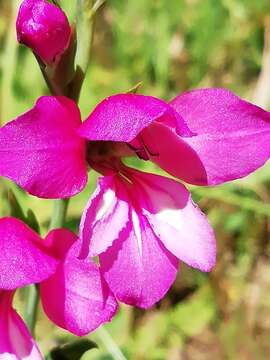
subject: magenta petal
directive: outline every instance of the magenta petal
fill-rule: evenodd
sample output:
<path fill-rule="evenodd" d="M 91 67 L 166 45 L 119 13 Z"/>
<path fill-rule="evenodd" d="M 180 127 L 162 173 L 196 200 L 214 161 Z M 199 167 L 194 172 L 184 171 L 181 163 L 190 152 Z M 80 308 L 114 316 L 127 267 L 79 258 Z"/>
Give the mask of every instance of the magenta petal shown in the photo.
<path fill-rule="evenodd" d="M 17 313 L 12 307 L 13 292 L 5 291 L 0 291 L 0 355 L 0 359 L 5 360 L 42 360 L 43 358 L 35 342 L 26 326 L 23 321 Z"/>
<path fill-rule="evenodd" d="M 85 335 L 95 329 L 103 323 L 111 320 L 117 310 L 117 304 L 115 299 L 101 275 L 99 269 L 94 263 L 89 260 L 81 260 L 77 258 L 78 252 L 78 245 L 76 242 L 70 249 L 65 259 L 59 266 L 55 274 L 47 280 L 40 284 L 41 297 L 44 310 L 51 321 L 57 325 L 79 336 Z"/>
<path fill-rule="evenodd" d="M 29 47 L 46 63 L 53 63 L 56 58 L 62 54 L 67 47 L 69 42 L 71 31 L 67 18 L 63 11 L 58 7 L 45 0 L 24 0 L 21 5 L 19 11 L 16 24 L 18 41 Z"/>
<path fill-rule="evenodd" d="M 55 229 L 50 231 L 43 242 L 43 247 L 46 248 L 50 255 L 59 260 L 63 260 L 71 247 L 78 239 L 78 238 L 73 232 L 69 230 L 64 228 L 59 228 L 61 229 Z"/>
<path fill-rule="evenodd" d="M 155 122 L 141 132 L 141 134 L 144 144 L 148 150 L 149 158 L 167 172 L 172 175 L 188 183 L 199 184 L 203 185 L 207 183 L 207 175 L 205 167 L 201 161 L 198 154 L 196 152 L 188 143 L 189 138 L 179 136 L 173 128 L 168 126 L 164 123 Z"/>
<path fill-rule="evenodd" d="M 37 234 L 22 222 L 13 218 L 2 218 L 0 221 L 0 289 L 10 290 L 27 285 L 39 282 L 49 277 L 55 270 L 57 265 L 57 261 L 48 255 L 41 249 L 42 241 Z"/>
<path fill-rule="evenodd" d="M 87 180 L 87 174 L 85 158 L 85 142 L 77 135 L 76 131 L 81 122 L 79 110 L 73 101 L 63 97 L 44 96 L 39 99 L 33 109 L 20 116 L 0 129 L 0 175 L 8 177 L 30 193 L 43 198 L 63 198 L 73 196 L 83 189 Z"/>
<path fill-rule="evenodd" d="M 175 134 L 175 139 L 171 136 L 164 139 L 166 143 L 171 149 L 171 158 L 168 150 L 166 156 L 160 152 L 160 157 L 156 158 L 156 162 L 167 171 L 173 175 L 178 176 L 191 183 L 202 185 L 214 185 L 246 176 L 264 164 L 270 158 L 270 113 L 241 99 L 228 90 L 222 89 L 204 89 L 185 93 L 175 98 L 171 103 L 172 107 L 182 116 L 190 129 L 196 135 L 188 138 L 182 139 Z M 191 170 L 192 177 L 182 177 L 182 168 L 189 162 L 190 168 L 195 155 L 195 169 Z M 194 150 L 189 153 L 187 149 L 181 151 L 183 140 Z M 205 169 L 204 174 L 201 167 Z M 167 160 L 169 165 L 165 165 Z"/>
<path fill-rule="evenodd" d="M 139 133 L 143 129 L 151 124 L 155 120 L 157 120 L 169 111 L 169 113 L 173 111 L 170 106 L 163 101 L 153 97 L 133 94 L 119 94 L 108 98 L 99 103 L 89 117 L 84 121 L 79 130 L 80 135 L 90 140 L 103 140 L 129 142 L 133 140 Z M 171 116 L 175 116 L 174 111 Z"/>
<path fill-rule="evenodd" d="M 173 180 L 128 168 L 123 165 L 120 172 L 112 176 L 102 178 L 101 183 L 105 189 L 114 189 L 112 196 L 113 206 L 109 200 L 105 209 L 110 209 L 109 214 L 102 212 L 103 226 L 97 229 L 96 236 L 96 248 L 105 246 L 99 256 L 101 271 L 114 294 L 122 302 L 144 308 L 149 307 L 161 299 L 168 290 L 175 278 L 178 266 L 178 258 L 190 265 L 205 271 L 210 271 L 215 263 L 216 250 L 215 239 L 212 229 L 205 216 L 192 201 L 191 196 L 184 186 Z M 89 208 L 90 209 L 88 221 L 82 220 L 82 232 L 91 229 L 91 223 L 100 200 L 99 195 L 104 193 L 99 189 L 95 195 Z M 117 203 L 123 201 L 128 208 L 128 218 L 124 210 L 124 217 L 118 216 L 116 211 Z M 97 244 L 100 239 L 101 244 Z"/>
<path fill-rule="evenodd" d="M 171 254 L 166 249 L 153 232 L 146 219 L 138 215 L 132 210 L 132 219 L 128 225 L 123 229 L 119 237 L 114 243 L 112 247 L 108 248 L 106 252 L 100 255 L 100 262 L 101 270 L 105 278 L 116 297 L 124 303 L 144 308 L 150 307 L 162 298 L 170 288 L 175 279 L 178 268 L 178 260 Z"/>
<path fill-rule="evenodd" d="M 117 239 L 120 232 L 126 224 L 128 220 L 128 212 L 129 208 L 126 200 L 122 199 L 117 196 L 113 177 L 107 176 L 99 179 L 99 183 L 96 191 L 91 198 L 86 207 L 82 216 L 80 227 L 80 237 L 82 241 L 82 248 L 80 257 L 86 257 L 88 254 L 92 257 L 97 255 L 106 250 L 110 246 L 111 246 L 114 240 Z"/>
<path fill-rule="evenodd" d="M 143 213 L 150 223 L 155 234 L 163 243 L 168 250 L 178 258 L 191 266 L 199 269 L 203 271 L 210 271 L 215 264 L 216 256 L 216 244 L 213 231 L 206 217 L 192 200 L 190 194 L 183 185 L 173 180 L 160 176 L 133 171 L 137 180 L 141 187 L 140 205 Z"/>

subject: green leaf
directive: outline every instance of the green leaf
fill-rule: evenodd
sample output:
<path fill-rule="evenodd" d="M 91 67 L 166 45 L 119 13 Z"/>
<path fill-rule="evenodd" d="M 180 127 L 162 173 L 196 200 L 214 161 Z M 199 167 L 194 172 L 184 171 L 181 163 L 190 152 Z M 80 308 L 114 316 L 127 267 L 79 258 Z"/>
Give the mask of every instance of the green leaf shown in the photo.
<path fill-rule="evenodd" d="M 58 1 L 59 0 L 52 0 L 52 3 L 57 6 L 60 7 L 60 5 Z"/>
<path fill-rule="evenodd" d="M 27 214 L 26 222 L 32 229 L 38 233 L 40 233 L 40 227 L 37 219 L 35 214 L 34 213 L 31 209 L 28 209 Z"/>
<path fill-rule="evenodd" d="M 26 219 L 22 208 L 14 193 L 10 188 L 8 191 L 8 199 L 10 210 L 10 216 L 17 218 L 23 221 L 27 220 Z"/>
<path fill-rule="evenodd" d="M 141 81 L 139 82 L 131 88 L 125 93 L 129 94 L 136 94 L 142 85 L 144 83 Z"/>
<path fill-rule="evenodd" d="M 30 209 L 27 210 L 27 215 L 25 216 L 24 212 L 16 196 L 13 191 L 13 190 L 9 189 L 8 192 L 8 200 L 10 211 L 10 216 L 14 217 L 21 220 L 38 233 L 40 232 L 40 227 L 37 219 L 33 211 Z"/>
<path fill-rule="evenodd" d="M 92 349 L 97 348 L 97 345 L 93 342 L 89 340 L 85 339 L 82 339 L 77 341 L 57 347 L 51 350 L 50 354 L 46 355 L 46 360 L 80 360 L 80 359 L 84 354 L 86 352 Z"/>
<path fill-rule="evenodd" d="M 247 196 L 234 192 L 235 187 L 229 186 L 222 186 L 224 187 L 208 188 L 199 188 L 199 187 L 192 189 L 195 194 L 212 199 L 219 201 L 222 201 L 229 204 L 239 207 L 244 210 L 255 212 L 257 214 L 265 216 L 270 216 L 270 205 L 259 200 L 251 198 L 250 196 Z"/>

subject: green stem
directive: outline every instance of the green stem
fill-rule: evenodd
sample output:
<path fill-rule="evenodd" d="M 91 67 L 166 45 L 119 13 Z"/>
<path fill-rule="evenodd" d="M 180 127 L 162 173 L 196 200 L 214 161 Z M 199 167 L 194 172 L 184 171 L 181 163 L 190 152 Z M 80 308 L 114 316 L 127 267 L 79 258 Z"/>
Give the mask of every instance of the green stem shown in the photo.
<path fill-rule="evenodd" d="M 66 95 L 62 93 L 61 90 L 58 85 L 54 83 L 56 82 L 52 82 L 48 76 L 48 75 L 46 72 L 44 65 L 40 59 L 37 55 L 33 54 L 35 57 L 39 65 L 39 67 L 47 86 L 51 94 L 52 95 L 57 96 Z"/>
<path fill-rule="evenodd" d="M 63 226 L 65 221 L 66 216 L 69 202 L 69 199 L 61 199 L 59 200 L 55 200 L 53 204 L 53 208 L 51 220 L 50 225 L 50 229 L 59 228 Z"/>
<path fill-rule="evenodd" d="M 96 0 L 96 1 L 93 6 L 92 11 L 93 9 L 93 13 L 96 13 L 102 6 L 107 0 Z"/>
<path fill-rule="evenodd" d="M 13 77 L 15 72 L 17 57 L 17 51 L 18 45 L 16 41 L 14 41 L 14 30 L 16 22 L 17 10 L 21 0 L 10 1 L 11 11 L 11 17 L 8 28 L 7 33 L 6 40 L 2 54 L 1 63 L 1 72 L 2 76 L 1 83 L 1 88 L 0 107 L 1 109 L 0 124 L 3 125 L 8 121 L 13 114 L 11 110 L 14 105 L 14 97 L 12 89 Z"/>
<path fill-rule="evenodd" d="M 122 352 L 109 333 L 104 326 L 102 326 L 96 330 L 96 334 L 98 335 L 100 339 L 103 343 L 106 348 L 111 355 L 114 360 L 127 360 L 127 359 Z"/>
<path fill-rule="evenodd" d="M 39 291 L 37 285 L 32 285 L 27 288 L 27 299 L 24 318 L 27 325 L 32 335 L 34 336 L 34 333 L 37 316 L 38 307 L 39 299 Z M 54 200 L 53 211 L 50 225 L 50 229 L 58 228 L 63 226 L 65 221 L 69 200 L 70 199 L 63 199 L 59 200 Z"/>
<path fill-rule="evenodd" d="M 39 293 L 38 286 L 36 285 L 30 285 L 27 289 L 27 301 L 26 305 L 24 318 L 29 330 L 34 337 L 34 331 L 37 317 L 37 313 L 39 300 Z"/>
<path fill-rule="evenodd" d="M 77 48 L 75 60 L 75 76 L 70 87 L 69 93 L 69 97 L 73 99 L 78 102 L 83 82 L 84 81 L 89 64 L 90 56 L 93 42 L 94 26 L 94 19 L 95 11 L 93 11 L 94 1 L 92 0 L 77 0 L 77 13 L 76 20 L 77 42 Z"/>

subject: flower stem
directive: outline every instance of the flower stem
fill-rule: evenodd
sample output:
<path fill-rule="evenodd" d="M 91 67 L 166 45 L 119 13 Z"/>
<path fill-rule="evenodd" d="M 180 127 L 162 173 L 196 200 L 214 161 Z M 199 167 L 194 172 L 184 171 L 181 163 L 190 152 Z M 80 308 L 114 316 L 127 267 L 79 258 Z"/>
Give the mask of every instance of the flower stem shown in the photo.
<path fill-rule="evenodd" d="M 65 221 L 65 219 L 67 212 L 69 201 L 69 199 L 62 199 L 58 200 L 55 200 L 53 204 L 53 208 L 51 220 L 49 229 L 59 228 L 63 226 Z"/>
<path fill-rule="evenodd" d="M 30 332 L 34 337 L 34 333 L 37 316 L 38 307 L 39 299 L 39 290 L 37 285 L 30 285 L 27 289 L 27 300 L 25 310 L 24 318 Z M 58 228 L 63 226 L 65 221 L 69 200 L 70 199 L 62 199 L 60 200 L 55 200 L 53 206 L 53 211 L 50 225 L 50 229 Z"/>
<path fill-rule="evenodd" d="M 24 318 L 29 330 L 34 337 L 34 331 L 37 317 L 37 313 L 39 300 L 39 293 L 38 286 L 36 285 L 30 285 L 27 289 L 27 301 L 25 311 Z"/>
<path fill-rule="evenodd" d="M 93 12 L 94 0 L 77 0 L 76 31 L 77 29 L 77 50 L 75 60 L 75 75 L 71 85 L 70 90 L 68 96 L 77 102 L 78 102 L 83 82 L 84 81 L 89 64 L 90 56 L 92 48 L 93 41 L 94 27 L 94 20 L 95 10 Z"/>
<path fill-rule="evenodd" d="M 1 104 L 0 105 L 1 113 L 0 120 L 0 124 L 3 125 L 13 116 L 12 110 L 14 106 L 14 101 L 13 83 L 16 65 L 17 57 L 17 52 L 18 44 L 14 40 L 14 30 L 16 21 L 17 9 L 20 3 L 20 0 L 11 1 L 9 6 L 11 7 L 11 16 L 7 30 L 7 35 L 3 51 L 1 57 L 1 90 L 0 88 L 1 95 L 0 100 Z"/>
<path fill-rule="evenodd" d="M 111 355 L 114 360 L 127 360 L 126 358 L 120 349 L 104 326 L 102 326 L 96 330 L 96 333 L 99 337 L 105 347 Z"/>

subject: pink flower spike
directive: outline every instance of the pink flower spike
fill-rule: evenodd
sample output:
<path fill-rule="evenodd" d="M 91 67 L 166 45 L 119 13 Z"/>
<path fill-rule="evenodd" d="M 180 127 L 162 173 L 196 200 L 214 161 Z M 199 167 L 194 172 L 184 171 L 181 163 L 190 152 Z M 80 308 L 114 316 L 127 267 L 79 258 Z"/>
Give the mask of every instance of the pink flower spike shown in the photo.
<path fill-rule="evenodd" d="M 0 289 L 11 290 L 31 284 L 40 282 L 44 280 L 54 273 L 58 262 L 47 254 L 42 247 L 42 242 L 38 235 L 22 222 L 14 218 L 2 218 L 0 221 Z"/>
<path fill-rule="evenodd" d="M 44 360 L 35 342 L 26 326 L 23 321 L 17 313 L 12 307 L 12 300 L 14 293 L 9 291 L 0 291 L 0 335 L 0 360 Z"/>
<path fill-rule="evenodd" d="M 71 30 L 65 13 L 58 7 L 45 0 L 24 0 L 21 5 L 19 11 L 16 24 L 18 42 L 22 43 L 29 47 L 42 59 L 44 63 L 51 64 L 59 58 L 68 46 L 71 34 Z"/>
<path fill-rule="evenodd" d="M 190 183 L 200 185 L 214 185 L 246 176 L 264 164 L 270 158 L 270 113 L 256 106 L 241 99 L 228 90 L 222 89 L 203 89 L 185 93 L 177 97 L 171 102 L 171 106 L 181 115 L 194 136 L 182 138 L 175 132 L 165 129 L 164 133 L 160 127 L 143 135 L 144 141 L 155 155 L 151 159 L 169 173 Z M 163 141 L 152 141 L 157 138 Z"/>
<path fill-rule="evenodd" d="M 154 120 L 158 120 L 166 115 L 169 121 L 177 124 L 179 116 L 170 106 L 163 101 L 153 97 L 134 94 L 119 94 L 109 97 L 98 104 L 94 110 L 84 122 L 79 129 L 79 134 L 83 137 L 89 140 L 118 141 L 116 142 L 130 142 L 146 127 L 150 125 Z M 186 130 L 185 124 L 178 126 Z"/>
<path fill-rule="evenodd" d="M 0 130 L 0 175 L 7 177 L 14 181 L 31 194 L 43 198 L 65 198 L 75 195 L 83 189 L 87 181 L 87 171 L 85 159 L 85 141 L 78 136 L 76 132 L 81 123 L 79 110 L 76 104 L 70 99 L 63 97 L 44 96 L 39 98 L 35 106 L 29 111 L 4 126 Z"/>
<path fill-rule="evenodd" d="M 41 298 L 44 310 L 48 317 L 52 321 L 57 325 L 79 336 L 85 335 L 95 329 L 103 323 L 111 320 L 117 310 L 117 303 L 114 297 L 100 273 L 99 269 L 95 263 L 88 259 L 82 260 L 78 259 L 79 245 L 76 241 L 77 237 L 67 229 L 59 229 L 51 232 L 45 241 L 47 244 L 51 244 L 51 250 L 58 256 L 62 256 L 66 253 L 65 257 L 61 261 L 56 272 L 51 277 L 40 284 L 40 288 Z M 68 248 L 73 241 L 73 245 L 68 250 Z M 65 245 L 66 239 L 69 245 Z M 61 243 L 63 248 L 61 250 Z"/>

